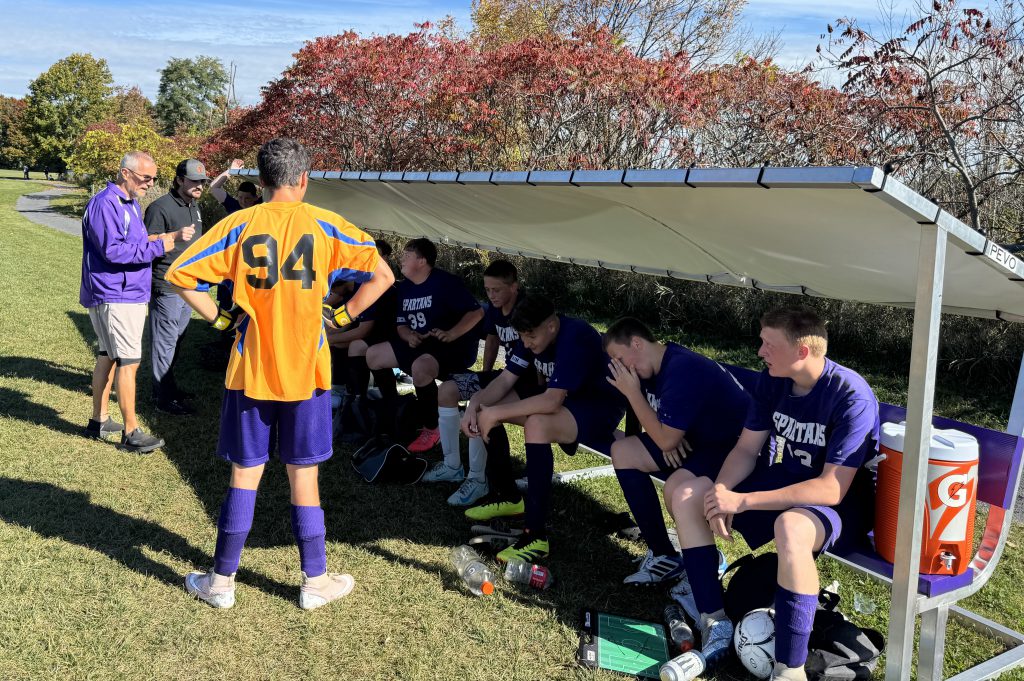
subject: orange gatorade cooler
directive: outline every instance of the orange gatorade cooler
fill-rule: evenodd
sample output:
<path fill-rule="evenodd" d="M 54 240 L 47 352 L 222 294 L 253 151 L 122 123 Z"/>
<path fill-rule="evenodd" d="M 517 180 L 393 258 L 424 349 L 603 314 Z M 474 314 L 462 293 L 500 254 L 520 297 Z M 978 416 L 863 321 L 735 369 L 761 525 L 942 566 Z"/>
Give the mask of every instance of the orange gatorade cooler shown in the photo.
<path fill-rule="evenodd" d="M 924 574 L 960 574 L 966 571 L 973 556 L 973 538 L 978 476 L 979 445 L 974 437 L 961 431 L 933 429 L 930 442 L 927 483 L 928 487 L 924 515 L 920 572 Z M 906 422 L 882 424 L 880 448 L 885 457 L 878 466 L 876 501 L 875 548 L 881 556 L 892 563 L 895 557 L 900 484 Z"/>

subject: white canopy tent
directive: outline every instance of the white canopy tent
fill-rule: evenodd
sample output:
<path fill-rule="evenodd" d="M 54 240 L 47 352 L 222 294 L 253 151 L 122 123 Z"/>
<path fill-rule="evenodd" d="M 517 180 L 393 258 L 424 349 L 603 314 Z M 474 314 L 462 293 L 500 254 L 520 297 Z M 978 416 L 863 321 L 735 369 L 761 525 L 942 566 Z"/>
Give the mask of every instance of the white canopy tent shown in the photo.
<path fill-rule="evenodd" d="M 940 313 L 944 312 L 1024 322 L 1024 262 L 875 167 L 745 169 L 492 172 L 312 172 L 307 201 L 336 211 L 362 228 L 538 258 L 680 278 L 863 302 L 913 307 L 915 317 L 908 400 L 904 464 L 893 587 L 886 679 L 907 678 L 913 651 L 914 623 L 922 600 L 917 591 L 922 517 L 916 510 L 924 506 L 927 451 L 923 445 L 932 414 Z M 940 635 L 922 648 L 920 678 L 942 674 L 942 640 Z M 1019 379 L 1008 432 L 1024 435 L 1024 380 Z M 943 621 L 924 620 L 926 629 L 946 628 Z M 236 172 L 255 176 L 255 169 Z"/>

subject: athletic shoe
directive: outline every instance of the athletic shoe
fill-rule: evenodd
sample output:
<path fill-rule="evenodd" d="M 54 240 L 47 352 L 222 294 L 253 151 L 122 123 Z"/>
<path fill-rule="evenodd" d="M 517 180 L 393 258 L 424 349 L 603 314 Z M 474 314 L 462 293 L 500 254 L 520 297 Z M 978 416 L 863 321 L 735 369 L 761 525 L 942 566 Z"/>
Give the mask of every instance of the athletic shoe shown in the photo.
<path fill-rule="evenodd" d="M 549 542 L 545 539 L 535 539 L 528 533 L 524 533 L 515 544 L 499 552 L 496 557 L 498 561 L 507 562 L 515 557 L 531 563 L 539 559 L 546 558 L 549 554 Z"/>
<path fill-rule="evenodd" d="M 105 421 L 101 422 L 90 419 L 85 431 L 86 437 L 107 441 L 116 440 L 124 430 L 124 426 L 108 416 Z"/>
<path fill-rule="evenodd" d="M 448 482 L 461 483 L 465 478 L 465 474 L 462 466 L 455 468 L 451 468 L 443 461 L 439 461 L 432 466 L 421 478 L 421 482 Z"/>
<path fill-rule="evenodd" d="M 774 680 L 785 681 L 807 681 L 808 677 L 804 666 L 790 668 L 786 665 L 780 662 L 776 662 L 770 678 Z"/>
<path fill-rule="evenodd" d="M 191 415 L 195 413 L 195 410 L 177 398 L 164 401 L 159 401 L 156 406 L 157 410 L 170 415 L 181 416 Z"/>
<path fill-rule="evenodd" d="M 485 497 L 478 505 L 468 508 L 464 513 L 467 518 L 477 521 L 487 521 L 498 517 L 519 516 L 525 514 L 525 502 L 521 496 L 517 501 L 512 501 L 494 498 L 489 499 Z"/>
<path fill-rule="evenodd" d="M 227 609 L 233 607 L 235 600 L 235 573 L 226 576 L 215 573 L 212 569 L 208 572 L 192 572 L 185 576 L 185 587 L 188 593 L 216 608 Z"/>
<path fill-rule="evenodd" d="M 477 480 L 473 478 L 466 478 L 460 487 L 447 499 L 447 503 L 452 506 L 461 507 L 470 506 L 487 494 L 489 490 L 489 486 L 486 480 Z"/>
<path fill-rule="evenodd" d="M 429 451 L 437 445 L 440 440 L 439 429 L 435 428 L 431 429 L 427 428 L 422 428 L 418 436 L 406 449 L 412 453 L 421 453 Z"/>
<path fill-rule="evenodd" d="M 354 588 L 354 579 L 350 574 L 327 573 L 311 578 L 304 573 L 299 596 L 299 606 L 305 610 L 311 610 L 320 607 L 349 594 Z"/>
<path fill-rule="evenodd" d="M 638 570 L 624 579 L 623 584 L 651 585 L 674 579 L 684 573 L 683 558 L 678 555 L 655 556 L 652 551 L 648 550 L 644 557 L 640 561 L 640 565 Z"/>
<path fill-rule="evenodd" d="M 402 385 L 413 385 L 413 381 L 412 377 L 407 374 L 396 370 L 396 383 Z"/>
<path fill-rule="evenodd" d="M 134 431 L 123 433 L 121 439 L 121 447 L 130 451 L 140 454 L 147 454 L 158 448 L 163 447 L 166 442 L 162 439 L 146 433 L 140 428 L 136 428 Z"/>
<path fill-rule="evenodd" d="M 734 629 L 732 622 L 722 613 L 715 613 L 720 614 L 721 620 L 711 615 L 702 614 L 700 620 L 701 640 L 702 644 L 701 651 L 709 668 L 713 667 L 728 656 L 733 639 Z"/>

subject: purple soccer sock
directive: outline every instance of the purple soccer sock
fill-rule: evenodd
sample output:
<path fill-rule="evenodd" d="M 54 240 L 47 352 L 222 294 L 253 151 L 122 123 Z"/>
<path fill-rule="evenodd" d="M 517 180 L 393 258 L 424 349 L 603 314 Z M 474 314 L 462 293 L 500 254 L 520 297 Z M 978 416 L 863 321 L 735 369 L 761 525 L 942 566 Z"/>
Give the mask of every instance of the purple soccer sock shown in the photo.
<path fill-rule="evenodd" d="M 325 528 L 324 515 L 321 506 L 299 506 L 293 505 L 291 514 L 293 531 L 299 549 L 301 570 L 309 577 L 318 577 L 326 572 Z"/>
<path fill-rule="evenodd" d="M 817 594 L 800 594 L 794 593 L 780 586 L 777 589 L 775 599 L 775 622 L 776 626 L 775 643 L 776 660 L 791 668 L 804 666 L 808 655 L 808 643 L 818 602 Z"/>
<path fill-rule="evenodd" d="M 698 611 L 702 614 L 713 614 L 724 608 L 721 583 L 718 578 L 718 571 L 719 559 L 717 547 L 712 544 L 689 548 L 683 548 L 682 553 L 686 572 Z"/>
<path fill-rule="evenodd" d="M 677 555 L 676 551 L 670 542 L 655 488 L 649 474 L 635 469 L 616 469 L 615 470 L 626 501 L 640 530 L 641 535 L 653 553 L 658 556 Z"/>
<path fill-rule="evenodd" d="M 525 525 L 533 537 L 546 537 L 546 519 L 551 493 L 553 469 L 553 453 L 550 444 L 536 443 L 527 443 L 525 447 L 526 455 L 526 468 L 528 484 L 525 507 Z"/>
<path fill-rule="evenodd" d="M 240 556 L 253 521 L 255 503 L 257 494 L 256 490 L 251 490 L 229 487 L 227 496 L 222 505 L 218 522 L 218 534 L 214 557 L 214 572 L 223 575 L 231 575 L 237 571 L 240 560 Z"/>

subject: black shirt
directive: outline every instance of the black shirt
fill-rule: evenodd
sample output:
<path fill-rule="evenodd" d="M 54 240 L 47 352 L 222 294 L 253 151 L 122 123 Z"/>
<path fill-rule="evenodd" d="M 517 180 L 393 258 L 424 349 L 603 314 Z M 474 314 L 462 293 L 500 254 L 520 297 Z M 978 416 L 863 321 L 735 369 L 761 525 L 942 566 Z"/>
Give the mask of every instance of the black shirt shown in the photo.
<path fill-rule="evenodd" d="M 173 189 L 149 205 L 145 212 L 144 222 L 150 235 L 176 231 L 191 224 L 195 226 L 193 241 L 201 236 L 203 229 L 202 218 L 196 201 L 186 204 Z M 191 242 L 176 241 L 174 248 L 163 256 L 154 260 L 152 269 L 154 290 L 171 293 L 174 289 L 165 280 L 166 271 L 178 256 L 189 246 Z"/>

